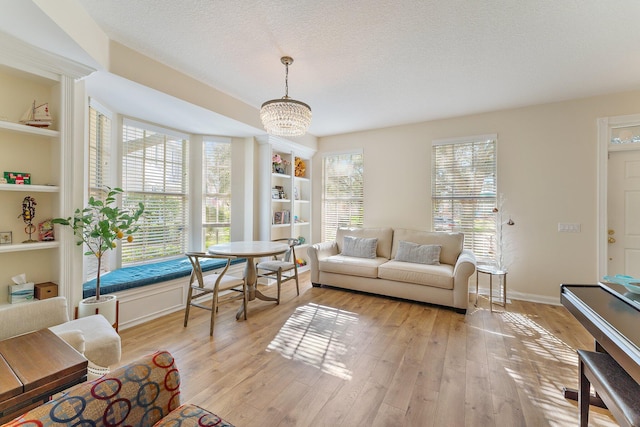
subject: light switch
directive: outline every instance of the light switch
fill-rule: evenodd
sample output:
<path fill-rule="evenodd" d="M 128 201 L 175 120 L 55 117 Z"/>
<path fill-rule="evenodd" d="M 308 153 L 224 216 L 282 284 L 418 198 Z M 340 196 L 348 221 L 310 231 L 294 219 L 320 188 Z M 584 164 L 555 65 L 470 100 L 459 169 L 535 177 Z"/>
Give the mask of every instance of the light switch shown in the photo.
<path fill-rule="evenodd" d="M 558 223 L 558 232 L 564 232 L 577 233 L 581 232 L 581 224 L 579 223 Z"/>

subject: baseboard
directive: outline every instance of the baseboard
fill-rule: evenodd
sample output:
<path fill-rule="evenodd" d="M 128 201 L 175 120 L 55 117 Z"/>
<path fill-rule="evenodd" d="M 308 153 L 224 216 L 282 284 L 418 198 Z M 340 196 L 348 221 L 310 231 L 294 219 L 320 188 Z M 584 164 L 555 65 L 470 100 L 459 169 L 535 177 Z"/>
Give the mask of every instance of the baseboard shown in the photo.
<path fill-rule="evenodd" d="M 530 302 L 561 306 L 560 296 L 556 297 L 551 297 L 534 294 L 520 292 L 507 289 L 507 302 L 512 299 Z M 479 287 L 479 294 L 488 297 L 489 293 L 489 288 L 485 288 Z M 475 294 L 475 286 L 472 287 L 470 286 L 469 290 L 472 295 Z M 494 295 L 498 295 L 497 294 L 494 289 Z"/>

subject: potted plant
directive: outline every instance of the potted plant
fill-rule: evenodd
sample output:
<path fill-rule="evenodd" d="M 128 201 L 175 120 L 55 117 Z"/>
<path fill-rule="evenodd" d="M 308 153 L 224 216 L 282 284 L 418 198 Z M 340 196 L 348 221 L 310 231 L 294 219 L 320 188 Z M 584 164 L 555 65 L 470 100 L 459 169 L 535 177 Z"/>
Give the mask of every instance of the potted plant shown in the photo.
<path fill-rule="evenodd" d="M 55 218 L 51 222 L 71 227 L 77 239 L 77 245 L 85 245 L 87 250 L 84 255 L 97 257 L 96 297 L 90 297 L 82 300 L 79 309 L 79 316 L 100 312 L 108 318 L 112 324 L 115 323 L 115 295 L 100 295 L 100 281 L 102 256 L 108 251 L 117 247 L 117 241 L 125 238 L 129 242 L 133 242 L 133 235 L 139 228 L 136 223 L 144 212 L 144 205 L 140 202 L 137 209 L 127 210 L 113 205 L 116 201 L 116 196 L 123 192 L 123 189 L 106 187 L 104 201 L 91 197 L 88 202 L 88 206 L 81 210 L 77 208 L 73 217 L 66 218 Z M 107 304 L 113 307 L 107 309 L 107 313 L 112 312 L 113 316 L 105 314 L 100 306 Z"/>

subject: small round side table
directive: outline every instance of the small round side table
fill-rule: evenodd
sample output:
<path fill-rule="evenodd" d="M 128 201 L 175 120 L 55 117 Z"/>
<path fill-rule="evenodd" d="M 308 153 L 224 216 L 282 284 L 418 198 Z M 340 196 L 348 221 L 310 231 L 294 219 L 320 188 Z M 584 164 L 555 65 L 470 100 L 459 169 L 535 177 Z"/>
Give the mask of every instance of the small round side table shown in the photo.
<path fill-rule="evenodd" d="M 506 269 L 499 269 L 492 266 L 483 265 L 477 266 L 476 285 L 476 297 L 475 306 L 477 306 L 478 299 L 479 281 L 479 277 L 480 273 L 489 275 L 489 279 L 490 289 L 489 294 L 490 310 L 493 311 L 493 286 L 492 284 L 494 275 L 502 279 L 502 302 L 496 302 L 495 304 L 502 306 L 506 311 L 507 291 L 507 273 L 508 273 Z"/>

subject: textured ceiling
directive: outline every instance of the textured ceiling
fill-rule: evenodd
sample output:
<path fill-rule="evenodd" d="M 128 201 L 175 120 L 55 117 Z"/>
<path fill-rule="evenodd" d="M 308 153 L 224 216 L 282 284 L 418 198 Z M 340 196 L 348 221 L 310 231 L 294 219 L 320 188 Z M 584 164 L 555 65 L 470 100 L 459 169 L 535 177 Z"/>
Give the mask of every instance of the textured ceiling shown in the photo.
<path fill-rule="evenodd" d="M 267 1 L 229 0 L 77 0 L 110 38 L 202 81 L 257 108 L 266 100 L 284 96 L 284 67 L 278 58 L 287 54 L 296 60 L 289 70 L 289 95 L 311 105 L 314 117 L 310 133 L 320 136 L 463 115 L 640 88 L 640 0 L 366 0 L 351 1 L 283 0 Z"/>

